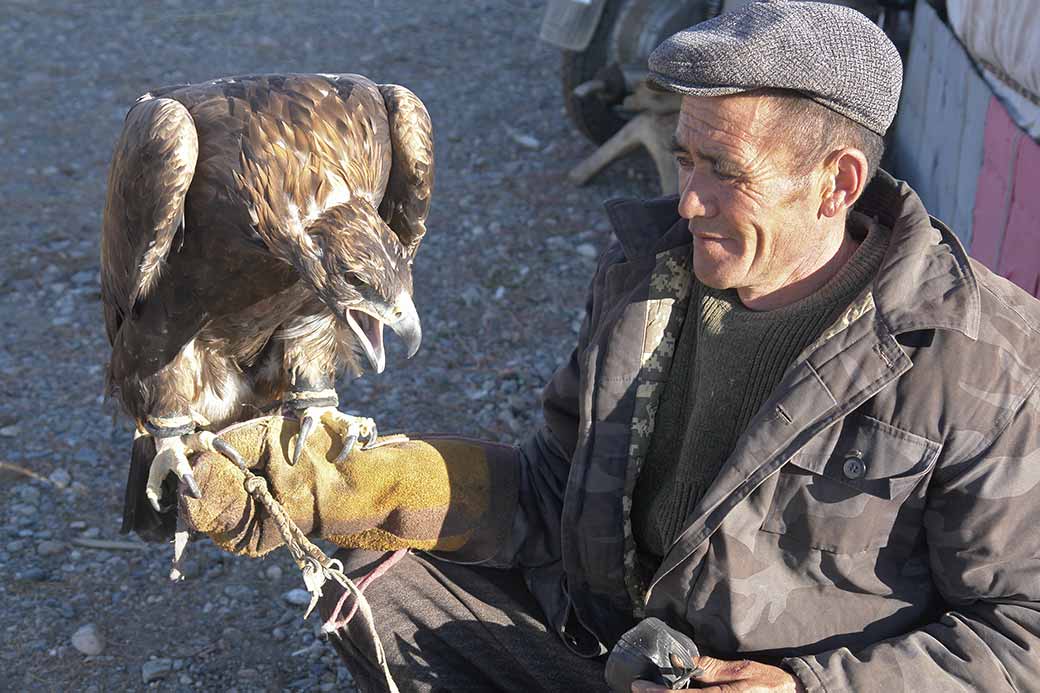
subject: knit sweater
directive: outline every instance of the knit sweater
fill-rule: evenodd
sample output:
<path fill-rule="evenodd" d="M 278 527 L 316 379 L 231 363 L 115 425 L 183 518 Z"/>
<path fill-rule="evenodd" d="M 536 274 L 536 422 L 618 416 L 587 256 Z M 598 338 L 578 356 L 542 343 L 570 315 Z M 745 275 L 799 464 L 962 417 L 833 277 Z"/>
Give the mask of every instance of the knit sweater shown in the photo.
<path fill-rule="evenodd" d="M 716 290 L 695 282 L 667 384 L 661 396 L 653 437 L 634 492 L 632 511 L 633 534 L 640 553 L 655 568 L 729 455 L 748 424 L 799 354 L 822 333 L 869 284 L 876 274 L 887 247 L 887 235 L 877 231 L 867 234 L 853 255 L 823 287 L 803 299 L 771 311 L 754 311 L 743 306 L 735 290 Z M 866 232 L 848 225 L 854 236 Z"/>

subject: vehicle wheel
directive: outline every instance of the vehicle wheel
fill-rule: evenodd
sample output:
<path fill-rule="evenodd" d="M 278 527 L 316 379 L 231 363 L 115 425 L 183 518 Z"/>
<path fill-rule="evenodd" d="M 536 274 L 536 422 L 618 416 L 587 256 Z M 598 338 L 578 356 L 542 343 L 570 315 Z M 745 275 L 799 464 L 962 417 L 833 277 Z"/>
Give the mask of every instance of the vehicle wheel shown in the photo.
<path fill-rule="evenodd" d="M 588 46 L 582 51 L 563 50 L 562 55 L 561 79 L 565 108 L 569 119 L 582 134 L 596 144 L 602 144 L 617 132 L 629 119 L 617 109 L 625 96 L 623 88 L 620 93 L 612 94 L 601 92 L 578 96 L 573 93 L 576 87 L 595 78 L 610 62 L 610 40 L 623 0 L 607 0 L 599 22 Z"/>
<path fill-rule="evenodd" d="M 584 51 L 563 51 L 561 72 L 563 95 L 567 115 L 578 130 L 597 145 L 605 142 L 627 123 L 631 115 L 620 108 L 627 93 L 621 67 L 626 66 L 645 70 L 647 57 L 654 47 L 672 33 L 713 16 L 721 9 L 722 0 L 681 0 L 663 3 L 658 0 L 607 0 L 595 32 Z M 595 79 L 602 79 L 607 85 L 607 89 L 579 96 L 574 93 L 575 87 Z"/>

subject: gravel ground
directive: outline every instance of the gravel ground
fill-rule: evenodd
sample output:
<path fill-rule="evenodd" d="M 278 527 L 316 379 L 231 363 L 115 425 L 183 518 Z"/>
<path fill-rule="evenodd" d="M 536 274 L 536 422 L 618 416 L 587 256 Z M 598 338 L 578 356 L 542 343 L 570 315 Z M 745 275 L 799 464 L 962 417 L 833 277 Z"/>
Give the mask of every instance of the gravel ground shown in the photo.
<path fill-rule="evenodd" d="M 653 194 L 656 183 L 645 160 L 624 161 L 583 190 L 567 185 L 564 172 L 591 149 L 567 124 L 560 105 L 558 52 L 536 41 L 543 2 L 470 0 L 443 3 L 378 0 L 328 3 L 235 2 L 95 3 L 7 0 L 0 11 L 0 41 L 7 48 L 0 69 L 0 200 L 3 249 L 0 259 L 0 444 L 0 690 L 350 690 L 350 676 L 285 596 L 303 583 L 284 551 L 260 562 L 225 555 L 204 541 L 190 547 L 187 581 L 172 585 L 166 578 L 171 548 L 152 545 L 132 550 L 97 550 L 75 544 L 79 538 L 117 539 L 130 437 L 130 424 L 100 395 L 108 350 L 98 301 L 98 240 L 108 161 L 126 109 L 138 95 L 156 86 L 252 72 L 357 72 L 412 88 L 429 106 L 436 132 L 438 176 L 428 237 L 416 261 L 416 300 L 424 326 L 424 346 L 410 362 L 391 338 L 387 373 L 340 386 L 344 407 L 376 418 L 381 430 L 448 431 L 513 442 L 534 425 L 539 387 L 570 352 L 595 257 L 610 235 L 600 205 L 608 196 Z"/>

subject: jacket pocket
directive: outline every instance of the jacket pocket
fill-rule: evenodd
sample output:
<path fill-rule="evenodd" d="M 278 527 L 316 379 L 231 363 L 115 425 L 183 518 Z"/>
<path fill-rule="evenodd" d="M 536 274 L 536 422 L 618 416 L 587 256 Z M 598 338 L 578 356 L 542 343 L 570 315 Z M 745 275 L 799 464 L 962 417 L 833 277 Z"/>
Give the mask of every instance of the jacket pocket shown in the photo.
<path fill-rule="evenodd" d="M 782 535 L 781 545 L 805 546 L 836 553 L 854 553 L 897 543 L 911 546 L 918 536 L 925 497 L 919 485 L 932 471 L 941 445 L 863 414 L 845 420 L 837 432 L 825 433 L 802 448 L 780 471 L 774 496 L 761 527 L 766 532 Z"/>

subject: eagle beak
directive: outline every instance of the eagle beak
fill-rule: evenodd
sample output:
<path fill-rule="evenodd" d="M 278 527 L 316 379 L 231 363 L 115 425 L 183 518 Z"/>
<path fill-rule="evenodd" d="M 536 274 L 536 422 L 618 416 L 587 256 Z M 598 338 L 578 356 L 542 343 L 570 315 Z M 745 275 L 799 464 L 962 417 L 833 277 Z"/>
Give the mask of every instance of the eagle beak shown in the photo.
<path fill-rule="evenodd" d="M 346 311 L 346 322 L 357 337 L 373 370 L 377 373 L 382 373 L 385 367 L 385 352 L 383 347 L 382 332 L 383 323 L 378 319 L 364 311 L 351 309 Z"/>
<path fill-rule="evenodd" d="M 346 311 L 346 322 L 357 337 L 375 373 L 382 373 L 385 367 L 385 351 L 383 346 L 382 329 L 384 324 L 396 333 L 406 344 L 408 359 L 415 354 L 421 344 L 421 327 L 418 315 L 410 296 L 402 291 L 387 313 L 385 322 L 362 310 L 352 309 Z"/>
<path fill-rule="evenodd" d="M 419 317 L 410 295 L 403 291 L 395 302 L 392 314 L 392 321 L 387 323 L 388 327 L 396 333 L 403 341 L 407 349 L 407 357 L 411 358 L 419 350 L 422 335 Z"/>

